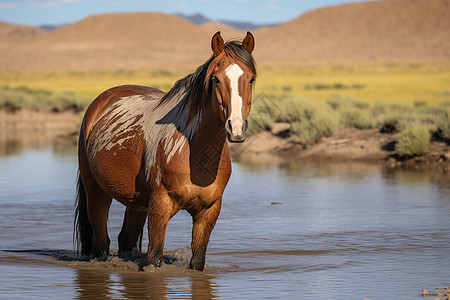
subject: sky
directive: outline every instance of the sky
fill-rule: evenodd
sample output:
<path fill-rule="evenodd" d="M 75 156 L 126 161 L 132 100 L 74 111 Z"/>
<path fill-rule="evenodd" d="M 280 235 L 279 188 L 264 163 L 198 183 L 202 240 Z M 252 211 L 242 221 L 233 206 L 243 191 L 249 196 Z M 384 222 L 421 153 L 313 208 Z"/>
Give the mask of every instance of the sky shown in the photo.
<path fill-rule="evenodd" d="M 118 0 L 0 0 L 0 21 L 36 26 L 47 25 L 62 25 L 77 22 L 84 18 L 92 15 L 115 12 L 161 12 L 169 14 L 176 14 L 181 13 L 187 15 L 199 13 L 215 21 L 220 20 L 250 22 L 260 25 L 283 23 L 291 20 L 310 10 L 325 6 L 330 6 L 353 2 L 360 2 L 365 0 L 225 0 L 138 0 L 122 1 Z"/>

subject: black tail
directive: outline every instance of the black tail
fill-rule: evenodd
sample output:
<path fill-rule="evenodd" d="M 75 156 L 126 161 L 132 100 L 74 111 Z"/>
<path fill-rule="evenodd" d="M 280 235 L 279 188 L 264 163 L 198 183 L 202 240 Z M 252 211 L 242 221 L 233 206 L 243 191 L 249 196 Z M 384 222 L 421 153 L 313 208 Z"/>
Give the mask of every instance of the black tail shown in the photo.
<path fill-rule="evenodd" d="M 84 186 L 79 172 L 78 171 L 77 188 L 77 193 L 75 205 L 74 232 L 74 241 L 76 244 L 78 253 L 88 256 L 93 253 L 93 246 L 92 242 L 93 234 L 93 230 L 90 223 L 88 219 L 87 208 L 87 198 Z"/>

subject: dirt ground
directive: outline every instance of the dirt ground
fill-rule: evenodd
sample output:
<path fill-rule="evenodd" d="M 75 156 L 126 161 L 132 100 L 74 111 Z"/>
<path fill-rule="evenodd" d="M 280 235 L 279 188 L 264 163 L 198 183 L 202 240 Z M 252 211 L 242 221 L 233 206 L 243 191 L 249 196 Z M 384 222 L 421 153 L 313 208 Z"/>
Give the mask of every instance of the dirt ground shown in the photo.
<path fill-rule="evenodd" d="M 81 124 L 82 117 L 80 114 L 69 111 L 57 113 L 46 107 L 39 107 L 39 108 L 19 110 L 15 112 L 8 112 L 0 109 L 0 154 L 8 153 L 17 148 L 40 148 L 45 147 L 55 142 L 76 143 L 79 124 Z"/>
<path fill-rule="evenodd" d="M 272 162 L 298 159 L 338 161 L 355 161 L 385 164 L 390 167 L 395 167 L 404 166 L 419 169 L 433 169 L 450 175 L 450 145 L 440 141 L 432 141 L 426 154 L 416 157 L 399 157 L 395 152 L 395 145 L 399 134 L 394 134 L 380 133 L 377 129 L 363 130 L 351 128 L 346 128 L 335 131 L 333 135 L 329 137 L 323 138 L 318 142 L 312 145 L 305 146 L 299 143 L 297 139 L 291 136 L 285 137 L 276 136 L 270 132 L 262 132 L 249 137 L 243 144 L 229 144 L 233 158 L 243 161 L 256 162 Z"/>

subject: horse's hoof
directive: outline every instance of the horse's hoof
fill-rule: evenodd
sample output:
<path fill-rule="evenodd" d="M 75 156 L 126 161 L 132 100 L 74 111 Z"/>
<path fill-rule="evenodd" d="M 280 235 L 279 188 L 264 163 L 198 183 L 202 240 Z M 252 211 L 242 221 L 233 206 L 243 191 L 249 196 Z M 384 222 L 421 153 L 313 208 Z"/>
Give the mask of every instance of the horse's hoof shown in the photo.
<path fill-rule="evenodd" d="M 151 265 L 155 267 L 161 267 L 163 260 L 162 256 L 161 258 L 147 258 L 146 261 L 146 265 Z"/>
<path fill-rule="evenodd" d="M 192 261 L 190 263 L 190 269 L 199 271 L 203 271 L 204 269 L 204 263 L 200 262 L 196 262 Z"/>

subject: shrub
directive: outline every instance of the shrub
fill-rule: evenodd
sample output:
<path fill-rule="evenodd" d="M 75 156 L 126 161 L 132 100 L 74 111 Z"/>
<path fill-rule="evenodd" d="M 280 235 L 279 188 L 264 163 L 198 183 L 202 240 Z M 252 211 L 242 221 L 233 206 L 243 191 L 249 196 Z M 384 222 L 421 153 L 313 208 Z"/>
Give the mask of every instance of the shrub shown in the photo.
<path fill-rule="evenodd" d="M 270 117 L 269 115 L 261 113 L 257 111 L 252 111 L 248 117 L 249 127 L 250 132 L 255 133 L 257 133 L 263 131 L 270 130 L 274 122 Z"/>
<path fill-rule="evenodd" d="M 80 112 L 84 110 L 87 106 L 91 100 L 89 98 L 76 95 L 76 94 L 70 91 L 66 91 L 64 92 L 52 95 L 48 100 L 52 107 L 55 112 L 60 112 L 70 110 L 72 110 L 76 112 Z"/>
<path fill-rule="evenodd" d="M 437 127 L 437 131 L 440 137 L 445 140 L 450 141 L 450 108 L 443 108 L 436 114 L 435 123 Z"/>
<path fill-rule="evenodd" d="M 331 135 L 339 124 L 339 118 L 338 114 L 319 101 L 315 101 L 307 98 L 302 98 L 298 99 L 287 99 L 282 102 L 281 110 L 283 113 L 279 120 L 282 121 L 291 123 L 292 127 L 292 132 L 297 135 L 302 144 L 307 144 L 318 141 L 322 137 Z"/>
<path fill-rule="evenodd" d="M 341 122 L 345 127 L 361 129 L 370 129 L 375 127 L 376 125 L 374 118 L 369 110 L 365 110 L 353 108 L 349 108 L 341 113 Z"/>
<path fill-rule="evenodd" d="M 431 136 L 429 128 L 423 125 L 417 125 L 412 127 L 408 128 L 401 132 L 398 142 L 396 146 L 396 151 L 399 155 L 404 156 L 412 156 L 424 154 L 428 147 L 430 142 Z"/>
<path fill-rule="evenodd" d="M 291 132 L 299 137 L 301 143 L 306 144 L 317 141 L 322 137 L 331 135 L 339 124 L 339 115 L 322 102 L 303 97 L 280 98 L 276 99 L 263 95 L 255 99 L 252 109 L 248 119 L 251 132 L 258 132 L 264 130 L 269 130 L 275 122 L 286 122 L 291 124 Z"/>
<path fill-rule="evenodd" d="M 352 127 L 360 129 L 367 129 L 374 128 L 377 124 L 377 123 L 374 117 L 374 113 L 381 113 L 376 110 L 372 111 L 372 107 L 370 103 L 365 101 L 357 100 L 351 97 L 339 95 L 333 95 L 328 98 L 327 102 L 329 106 L 340 114 L 341 118 L 341 122 L 343 126 L 348 127 Z"/>
<path fill-rule="evenodd" d="M 59 111 L 72 110 L 79 112 L 86 108 L 91 101 L 89 97 L 77 95 L 77 94 L 68 91 L 60 93 L 56 93 L 46 90 L 38 89 L 34 89 L 24 86 L 12 88 L 8 86 L 2 86 L 0 89 L 0 109 L 4 109 L 10 111 L 18 110 L 24 107 L 29 107 L 48 106 L 52 107 L 54 111 Z"/>
<path fill-rule="evenodd" d="M 276 103 L 274 99 L 262 93 L 257 96 L 253 101 L 251 112 L 248 118 L 250 132 L 256 133 L 262 131 L 271 129 L 272 125 L 278 117 L 280 113 Z"/>

